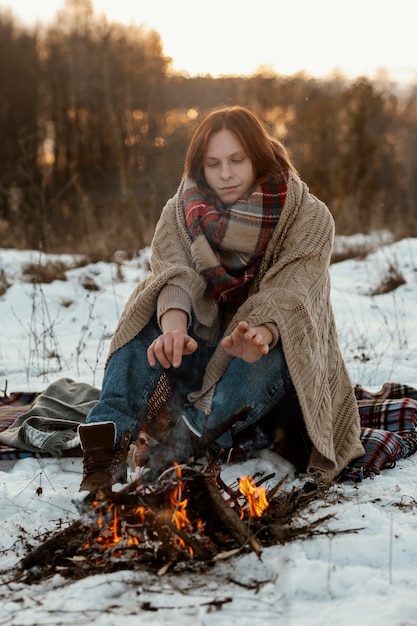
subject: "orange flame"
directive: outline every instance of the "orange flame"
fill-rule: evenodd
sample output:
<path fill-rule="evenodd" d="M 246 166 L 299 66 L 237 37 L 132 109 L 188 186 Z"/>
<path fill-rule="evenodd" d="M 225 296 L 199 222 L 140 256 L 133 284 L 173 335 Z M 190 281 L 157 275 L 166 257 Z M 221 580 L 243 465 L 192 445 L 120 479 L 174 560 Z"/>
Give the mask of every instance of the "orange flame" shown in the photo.
<path fill-rule="evenodd" d="M 253 480 L 250 476 L 246 476 L 239 479 L 239 490 L 245 497 L 247 501 L 250 517 L 261 517 L 265 511 L 269 506 L 266 495 L 266 491 L 265 487 L 257 487 Z M 242 508 L 241 517 L 243 519 L 244 513 Z"/>
<path fill-rule="evenodd" d="M 143 525 L 145 522 L 145 516 L 146 508 L 143 506 L 138 506 L 135 510 L 135 512 L 138 518 L 138 523 Z"/>
<path fill-rule="evenodd" d="M 113 512 L 113 517 L 112 521 L 108 523 L 103 534 L 97 537 L 97 542 L 107 545 L 114 545 L 120 542 L 122 538 L 118 531 L 119 521 L 118 512 L 117 507 L 113 504 L 109 504 L 109 512 Z M 98 523 L 98 527 L 101 529 L 104 525 L 103 516 L 101 511 L 100 511 Z"/>
<path fill-rule="evenodd" d="M 177 528 L 180 530 L 192 526 L 187 514 L 186 510 L 188 503 L 188 499 L 186 498 L 182 499 L 182 491 L 184 487 L 184 482 L 180 481 L 173 489 L 170 495 L 170 501 L 172 509 L 172 520 Z M 177 539 L 179 546 L 187 549 L 192 556 L 193 551 L 179 536 Z M 182 472 L 179 465 L 175 464 L 176 468 L 177 478 L 181 478 Z"/>

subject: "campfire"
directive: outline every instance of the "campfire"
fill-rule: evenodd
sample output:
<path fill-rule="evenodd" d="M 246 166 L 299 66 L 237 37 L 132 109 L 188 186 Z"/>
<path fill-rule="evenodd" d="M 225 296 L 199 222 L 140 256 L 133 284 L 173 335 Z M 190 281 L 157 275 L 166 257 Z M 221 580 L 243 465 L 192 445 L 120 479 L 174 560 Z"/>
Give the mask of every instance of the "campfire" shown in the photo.
<path fill-rule="evenodd" d="M 325 494 L 314 482 L 307 482 L 303 489 L 284 490 L 285 478 L 268 490 L 265 485 L 275 478 L 273 474 L 261 476 L 239 476 L 231 487 L 223 482 L 219 465 L 179 465 L 175 463 L 151 482 L 138 477 L 119 491 L 98 494 L 94 501 L 79 503 L 80 518 L 64 529 L 53 534 L 25 556 L 20 562 L 13 579 L 31 583 L 59 573 L 65 577 L 76 579 L 99 573 L 107 573 L 123 569 L 147 568 L 161 576 L 174 567 L 191 568 L 209 566 L 220 560 L 227 559 L 244 552 L 253 551 L 261 560 L 264 547 L 287 542 L 296 538 L 313 536 L 320 532 L 316 527 L 333 516 L 327 515 L 308 523 L 300 521 L 299 513 Z"/>
<path fill-rule="evenodd" d="M 106 494 L 89 504 L 89 510 L 85 511 L 87 504 L 83 504 L 82 516 L 90 530 L 88 538 L 83 547 L 86 554 L 93 554 L 96 560 L 115 558 L 126 561 L 132 559 L 136 562 L 163 562 L 162 571 L 166 571 L 172 564 L 190 559 L 209 560 L 215 557 L 219 549 L 249 546 L 260 556 L 263 547 L 251 529 L 251 520 L 260 519 L 269 505 L 265 487 L 257 485 L 251 476 L 240 477 L 236 492 L 221 481 L 219 468 L 210 468 L 203 471 L 191 466 L 181 466 L 175 463 L 153 483 L 143 485 L 140 478 L 121 491 L 111 494 L 111 500 Z"/>
<path fill-rule="evenodd" d="M 172 462 L 167 468 L 166 457 L 150 470 L 143 472 L 119 491 L 97 493 L 94 500 L 87 499 L 77 505 L 81 517 L 65 529 L 53 534 L 25 556 L 19 563 L 14 580 L 33 582 L 58 573 L 69 578 L 82 578 L 92 574 L 147 567 L 161 575 L 176 566 L 190 567 L 210 565 L 243 552 L 252 551 L 260 558 L 264 547 L 317 534 L 316 527 L 333 516 L 327 515 L 312 522 L 302 523 L 297 516 L 315 500 L 326 498 L 330 488 L 308 480 L 302 488 L 285 490 L 285 478 L 267 489 L 276 474 L 237 476 L 232 486 L 222 481 L 222 469 L 219 459 L 206 460 L 204 452 L 220 433 L 214 431 L 209 433 L 187 463 Z M 239 414 L 231 417 L 223 427 L 230 427 L 249 407 L 244 407 Z M 138 456 L 151 452 L 144 435 L 144 446 Z"/>

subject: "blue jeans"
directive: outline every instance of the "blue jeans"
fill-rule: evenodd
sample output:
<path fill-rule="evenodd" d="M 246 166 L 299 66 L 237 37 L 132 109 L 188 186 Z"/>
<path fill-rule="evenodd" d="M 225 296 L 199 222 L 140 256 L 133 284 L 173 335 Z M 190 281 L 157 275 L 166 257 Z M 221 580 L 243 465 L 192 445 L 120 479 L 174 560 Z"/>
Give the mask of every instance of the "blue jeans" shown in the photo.
<path fill-rule="evenodd" d="M 280 343 L 266 355 L 254 363 L 247 363 L 239 358 L 234 358 L 223 376 L 216 386 L 210 414 L 206 415 L 186 400 L 187 393 L 200 389 L 205 369 L 215 349 L 206 346 L 202 340 L 195 337 L 200 345 L 195 353 L 183 357 L 180 367 L 169 369 L 169 377 L 176 394 L 180 396 L 183 405 L 180 409 L 193 429 L 201 434 L 216 426 L 248 404 L 252 407 L 244 421 L 239 423 L 233 430 L 229 430 L 216 440 L 219 446 L 230 448 L 233 444 L 233 435 L 258 421 L 276 405 L 291 388 L 292 384 Z M 155 389 L 164 369 L 158 364 L 152 368 L 147 361 L 147 349 L 152 342 L 161 332 L 154 318 L 136 337 L 112 355 L 106 368 L 99 402 L 90 412 L 87 417 L 87 423 L 110 421 L 115 422 L 118 441 L 123 432 L 129 431 L 134 439 L 145 425 L 148 401 Z"/>

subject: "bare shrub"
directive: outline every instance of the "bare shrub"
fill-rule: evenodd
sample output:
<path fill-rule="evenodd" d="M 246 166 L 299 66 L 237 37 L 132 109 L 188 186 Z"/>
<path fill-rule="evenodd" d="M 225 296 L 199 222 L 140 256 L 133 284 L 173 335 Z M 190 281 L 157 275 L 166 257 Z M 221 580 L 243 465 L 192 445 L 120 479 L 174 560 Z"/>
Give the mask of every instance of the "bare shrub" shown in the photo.
<path fill-rule="evenodd" d="M 101 232 L 95 232 L 93 236 L 78 239 L 72 246 L 67 246 L 66 251 L 73 254 L 87 254 L 91 264 L 99 261 L 110 262 L 115 261 L 115 255 L 120 255 L 121 250 L 127 258 L 132 258 L 137 255 L 138 251 L 150 244 L 154 230 L 154 226 L 149 226 L 149 230 L 145 233 L 139 231 L 116 223 L 113 217 L 113 225 L 104 227 Z"/>
<path fill-rule="evenodd" d="M 60 300 L 60 303 L 63 308 L 68 308 L 74 304 L 74 300 L 73 300 L 69 298 L 64 298 Z"/>
<path fill-rule="evenodd" d="M 331 263 L 336 263 L 355 258 L 363 259 L 372 251 L 369 246 L 361 243 L 338 250 L 333 250 L 331 259 Z"/>
<path fill-rule="evenodd" d="M 94 278 L 90 276 L 87 276 L 80 278 L 80 282 L 83 288 L 88 291 L 99 291 L 100 287 L 94 279 Z"/>
<path fill-rule="evenodd" d="M 66 272 L 68 270 L 83 266 L 88 262 L 87 259 L 79 259 L 77 262 L 66 263 L 61 260 L 49 260 L 43 263 L 41 261 L 37 262 L 30 262 L 23 266 L 22 273 L 28 282 L 33 283 L 39 283 L 48 284 L 56 280 L 67 281 Z"/>
<path fill-rule="evenodd" d="M 370 294 L 373 296 L 385 294 L 393 291 L 403 284 L 406 284 L 406 281 L 402 273 L 397 266 L 394 265 L 394 263 L 390 262 L 387 269 L 378 286 L 373 289 Z"/>
<path fill-rule="evenodd" d="M 367 234 L 357 234 L 349 236 L 338 235 L 335 239 L 334 245 L 332 253 L 331 263 L 336 263 L 352 259 L 364 260 L 366 256 L 387 243 L 391 243 L 396 239 L 391 231 L 383 230 L 377 230 Z"/>
<path fill-rule="evenodd" d="M 11 285 L 8 280 L 4 270 L 0 270 L 0 297 L 5 294 L 7 290 Z"/>

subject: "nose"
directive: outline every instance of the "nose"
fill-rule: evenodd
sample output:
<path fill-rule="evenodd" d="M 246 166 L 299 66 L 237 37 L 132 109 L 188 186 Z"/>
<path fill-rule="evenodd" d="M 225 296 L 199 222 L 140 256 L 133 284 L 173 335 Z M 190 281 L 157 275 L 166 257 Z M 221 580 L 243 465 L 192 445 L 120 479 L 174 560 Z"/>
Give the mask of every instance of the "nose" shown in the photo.
<path fill-rule="evenodd" d="M 226 162 L 225 162 L 221 164 L 221 178 L 224 179 L 228 179 L 231 175 L 231 171 L 228 163 Z"/>

